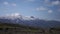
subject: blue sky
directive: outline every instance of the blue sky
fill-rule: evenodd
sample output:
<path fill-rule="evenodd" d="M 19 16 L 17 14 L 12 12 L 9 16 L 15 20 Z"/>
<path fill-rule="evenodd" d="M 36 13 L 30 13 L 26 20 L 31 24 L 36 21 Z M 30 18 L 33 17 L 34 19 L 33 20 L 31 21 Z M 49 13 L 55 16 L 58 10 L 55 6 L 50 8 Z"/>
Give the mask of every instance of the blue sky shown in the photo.
<path fill-rule="evenodd" d="M 15 14 L 13 13 L 18 14 L 20 14 L 24 16 L 33 16 L 41 18 L 39 19 L 52 20 L 59 20 L 60 22 L 60 0 L 0 0 L 0 15 Z"/>

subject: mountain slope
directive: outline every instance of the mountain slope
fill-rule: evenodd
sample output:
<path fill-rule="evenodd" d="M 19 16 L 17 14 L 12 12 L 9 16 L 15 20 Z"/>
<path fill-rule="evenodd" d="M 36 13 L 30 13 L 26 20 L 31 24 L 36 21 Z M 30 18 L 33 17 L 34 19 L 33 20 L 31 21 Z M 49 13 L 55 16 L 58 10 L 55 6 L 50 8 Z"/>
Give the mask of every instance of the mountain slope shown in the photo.
<path fill-rule="evenodd" d="M 18 24 L 23 26 L 27 26 L 31 27 L 40 28 L 40 27 L 45 28 L 55 27 L 59 27 L 60 26 L 60 22 L 59 21 L 55 21 L 51 20 L 50 21 L 42 20 L 38 18 L 33 17 L 35 16 L 27 17 L 19 15 L 17 16 L 8 16 L 0 17 L 0 21 L 1 23 L 14 24 Z"/>

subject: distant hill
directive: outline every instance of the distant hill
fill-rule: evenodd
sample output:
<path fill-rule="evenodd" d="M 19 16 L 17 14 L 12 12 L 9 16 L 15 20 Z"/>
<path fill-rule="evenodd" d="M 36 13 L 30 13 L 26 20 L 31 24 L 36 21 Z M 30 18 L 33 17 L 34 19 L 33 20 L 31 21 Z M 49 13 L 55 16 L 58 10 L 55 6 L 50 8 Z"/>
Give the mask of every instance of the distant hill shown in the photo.
<path fill-rule="evenodd" d="M 60 21 L 50 20 L 42 20 L 38 18 L 36 18 L 33 16 L 29 17 L 25 17 L 20 15 L 16 16 L 6 16 L 0 17 L 0 23 L 13 24 L 17 24 L 23 26 L 25 26 L 37 28 L 48 28 L 55 27 L 59 27 L 60 25 Z"/>
<path fill-rule="evenodd" d="M 55 34 L 55 33 L 59 33 L 60 30 L 60 21 L 55 21 L 55 20 L 42 20 L 43 19 L 35 18 L 34 16 L 31 16 L 31 17 L 24 17 L 24 16 L 18 15 L 18 16 L 3 16 L 3 17 L 0 17 L 0 30 L 3 30 L 0 33 L 2 33 L 4 31 L 4 33 L 6 33 L 5 31 L 7 31 L 7 34 L 9 34 L 9 33 L 14 33 L 14 34 L 17 33 L 18 34 L 19 33 L 20 34 L 22 32 L 23 34 L 30 33 L 30 34 L 33 34 L 34 33 L 34 34 L 40 34 L 40 33 L 43 34 L 43 33 L 45 34 L 45 33 L 47 34 L 48 33 L 49 34 L 49 33 L 52 33 Z M 59 30 L 59 31 L 56 30 Z M 10 30 L 10 29 L 12 29 Z M 18 31 L 16 32 L 16 31 Z M 59 28 L 59 29 L 58 28 Z M 7 29 L 8 29 L 8 30 Z M 53 31 L 52 31 L 53 30 Z M 10 31 L 11 31 L 11 32 Z"/>

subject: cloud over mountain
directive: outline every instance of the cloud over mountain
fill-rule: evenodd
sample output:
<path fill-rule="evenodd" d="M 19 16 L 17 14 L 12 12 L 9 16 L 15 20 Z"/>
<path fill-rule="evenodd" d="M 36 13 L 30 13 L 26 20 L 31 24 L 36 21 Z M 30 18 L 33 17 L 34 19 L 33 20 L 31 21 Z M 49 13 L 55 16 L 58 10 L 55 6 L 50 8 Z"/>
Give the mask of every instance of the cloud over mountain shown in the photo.
<path fill-rule="evenodd" d="M 42 27 L 43 28 L 56 27 L 60 26 L 60 22 L 58 21 L 51 20 L 49 21 L 50 20 L 46 21 L 48 20 L 43 20 L 35 17 L 33 16 L 27 17 L 23 16 L 18 13 L 14 13 L 16 14 L 12 14 L 12 17 L 11 15 L 2 17 L 0 17 L 0 22 L 3 23 L 16 24 L 27 26 L 39 28 Z"/>

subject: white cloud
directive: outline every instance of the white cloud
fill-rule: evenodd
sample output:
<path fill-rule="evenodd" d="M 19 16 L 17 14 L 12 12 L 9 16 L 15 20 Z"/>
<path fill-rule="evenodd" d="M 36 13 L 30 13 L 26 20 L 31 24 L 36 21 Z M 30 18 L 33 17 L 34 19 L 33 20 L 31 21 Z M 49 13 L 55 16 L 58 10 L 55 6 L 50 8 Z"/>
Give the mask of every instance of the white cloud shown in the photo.
<path fill-rule="evenodd" d="M 3 4 L 8 5 L 8 2 L 4 2 Z"/>
<path fill-rule="evenodd" d="M 31 18 L 35 18 L 35 16 L 26 16 L 24 17 Z"/>
<path fill-rule="evenodd" d="M 21 14 L 17 13 L 13 13 L 13 14 L 10 15 L 12 16 L 19 16 Z"/>
<path fill-rule="evenodd" d="M 13 3 L 3 2 L 4 5 L 15 6 L 16 6 L 16 3 Z"/>
<path fill-rule="evenodd" d="M 60 12 L 60 8 L 58 9 L 56 10 Z"/>
<path fill-rule="evenodd" d="M 26 0 L 29 1 L 36 1 L 34 0 Z"/>
<path fill-rule="evenodd" d="M 31 20 L 40 19 L 34 16 L 26 16 L 22 19 L 27 20 Z"/>
<path fill-rule="evenodd" d="M 52 13 L 53 11 L 52 10 L 48 10 L 48 13 Z"/>
<path fill-rule="evenodd" d="M 12 6 L 16 6 L 16 3 L 12 3 Z"/>
<path fill-rule="evenodd" d="M 30 16 L 26 16 L 24 17 L 30 18 Z"/>
<path fill-rule="evenodd" d="M 37 11 L 48 11 L 48 13 L 52 13 L 53 11 L 54 10 L 49 10 L 48 8 L 41 6 L 40 8 L 36 8 Z"/>
<path fill-rule="evenodd" d="M 53 0 L 52 5 L 58 5 L 60 2 L 60 1 L 56 0 L 58 1 L 54 1 Z"/>
<path fill-rule="evenodd" d="M 41 6 L 41 7 L 35 9 L 38 11 L 42 11 L 49 10 L 45 7 Z"/>
<path fill-rule="evenodd" d="M 13 13 L 9 14 L 4 15 L 8 17 L 8 18 L 12 18 L 13 21 L 15 17 L 16 18 L 27 20 L 33 20 L 38 19 L 34 16 L 24 16 L 18 13 Z"/>
<path fill-rule="evenodd" d="M 60 1 L 58 0 L 55 1 L 45 0 L 46 5 L 49 6 L 60 5 Z"/>
<path fill-rule="evenodd" d="M 34 2 L 36 0 L 26 0 L 23 2 Z"/>
<path fill-rule="evenodd" d="M 21 14 L 17 13 L 14 13 L 10 14 L 6 14 L 6 16 L 19 16 Z"/>
<path fill-rule="evenodd" d="M 38 11 L 41 9 L 37 8 L 35 9 Z"/>

